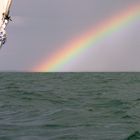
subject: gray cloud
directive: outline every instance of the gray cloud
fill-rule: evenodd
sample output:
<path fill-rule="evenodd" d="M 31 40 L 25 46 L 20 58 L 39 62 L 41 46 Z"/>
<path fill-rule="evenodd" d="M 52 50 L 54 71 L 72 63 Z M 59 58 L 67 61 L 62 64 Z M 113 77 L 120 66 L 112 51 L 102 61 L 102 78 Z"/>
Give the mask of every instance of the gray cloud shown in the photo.
<path fill-rule="evenodd" d="M 44 58 L 50 55 L 58 49 L 63 44 L 68 41 L 75 36 L 85 32 L 90 27 L 113 15 L 113 14 L 117 13 L 129 5 L 140 3 L 139 0 L 101 0 L 41 0 L 37 1 L 33 0 L 23 0 L 25 1 L 14 0 L 13 5 L 11 10 L 11 14 L 13 17 L 13 21 L 9 24 L 8 29 L 8 40 L 5 46 L 0 52 L 0 71 L 9 71 L 13 70 L 20 71 L 25 71 L 36 65 Z M 140 69 L 139 61 L 140 57 L 140 51 L 139 47 L 140 43 L 140 21 L 127 28 L 130 30 L 123 31 L 113 36 L 117 39 L 112 42 L 108 39 L 110 41 L 103 42 L 96 47 L 85 51 L 84 55 L 80 55 L 71 63 L 63 67 L 62 71 L 96 71 L 109 70 L 107 71 L 116 70 L 116 71 L 123 70 L 135 70 L 139 71 Z"/>

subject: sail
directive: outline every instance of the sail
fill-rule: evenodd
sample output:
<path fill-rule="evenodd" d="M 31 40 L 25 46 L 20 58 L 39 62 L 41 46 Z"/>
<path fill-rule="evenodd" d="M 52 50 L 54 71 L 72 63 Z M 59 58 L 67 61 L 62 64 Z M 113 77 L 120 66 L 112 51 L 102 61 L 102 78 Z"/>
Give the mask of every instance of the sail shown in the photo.
<path fill-rule="evenodd" d="M 13 0 L 0 0 L 0 48 L 4 45 L 7 39 L 6 28 L 9 22 L 10 18 L 9 14 L 12 1 Z"/>
<path fill-rule="evenodd" d="M 4 16 L 10 15 L 9 14 L 10 8 L 12 1 L 13 0 L 0 0 L 0 28 L 4 21 Z"/>

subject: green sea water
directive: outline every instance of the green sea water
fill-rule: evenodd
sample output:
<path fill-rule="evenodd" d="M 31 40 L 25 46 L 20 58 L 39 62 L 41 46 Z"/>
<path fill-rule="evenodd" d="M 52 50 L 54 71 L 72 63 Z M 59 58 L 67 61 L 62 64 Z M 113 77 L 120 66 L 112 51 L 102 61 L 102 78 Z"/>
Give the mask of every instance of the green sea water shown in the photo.
<path fill-rule="evenodd" d="M 140 73 L 0 73 L 0 140 L 140 140 Z"/>

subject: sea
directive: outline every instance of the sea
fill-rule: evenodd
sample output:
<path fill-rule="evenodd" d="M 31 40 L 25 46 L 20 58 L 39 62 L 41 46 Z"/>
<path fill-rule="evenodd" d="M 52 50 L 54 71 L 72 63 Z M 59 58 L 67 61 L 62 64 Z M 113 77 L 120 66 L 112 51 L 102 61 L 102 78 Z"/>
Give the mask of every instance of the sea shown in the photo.
<path fill-rule="evenodd" d="M 17 73 L 1 72 L 0 75 L 0 140 L 140 140 L 140 73 L 125 73 L 127 72 L 109 73 L 64 73 Z"/>

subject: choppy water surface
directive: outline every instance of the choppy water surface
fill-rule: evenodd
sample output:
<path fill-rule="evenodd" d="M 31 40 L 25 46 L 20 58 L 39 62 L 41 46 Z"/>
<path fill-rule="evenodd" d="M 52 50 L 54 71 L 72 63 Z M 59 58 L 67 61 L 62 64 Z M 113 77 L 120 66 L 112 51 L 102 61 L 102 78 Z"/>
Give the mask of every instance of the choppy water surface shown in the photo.
<path fill-rule="evenodd" d="M 140 138 L 140 73 L 0 73 L 0 140 L 139 140 Z"/>

